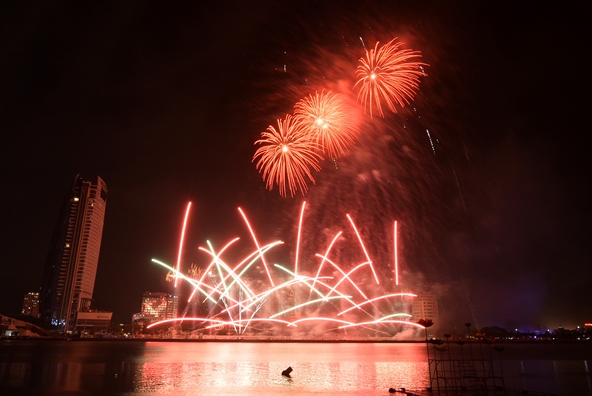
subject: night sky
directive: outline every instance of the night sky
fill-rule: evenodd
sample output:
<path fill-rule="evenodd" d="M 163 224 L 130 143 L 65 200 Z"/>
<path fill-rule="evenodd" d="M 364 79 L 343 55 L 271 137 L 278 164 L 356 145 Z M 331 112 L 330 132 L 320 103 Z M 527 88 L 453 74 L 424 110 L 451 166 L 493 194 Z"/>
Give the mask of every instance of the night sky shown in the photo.
<path fill-rule="evenodd" d="M 174 264 L 186 202 L 193 201 L 183 262 L 202 264 L 206 258 L 196 250 L 209 239 L 216 247 L 237 236 L 253 248 L 237 207 L 243 208 L 263 241 L 283 239 L 289 251 L 302 199 L 307 199 L 309 234 L 304 233 L 309 253 L 325 251 L 327 230 L 340 227 L 347 212 L 355 217 L 379 262 L 383 256 L 379 246 L 390 240 L 384 225 L 397 218 L 400 222 L 402 283 L 410 290 L 437 292 L 445 326 L 463 326 L 464 322 L 533 330 L 580 325 L 592 319 L 591 198 L 587 112 L 590 107 L 590 34 L 583 5 L 567 2 L 517 6 L 515 2 L 347 1 L 247 1 L 171 3 L 136 1 L 90 4 L 47 1 L 3 3 L 0 7 L 0 113 L 2 177 L 1 220 L 0 312 L 7 315 L 19 313 L 24 293 L 38 289 L 51 236 L 63 198 L 76 175 L 104 178 L 109 191 L 101 252 L 92 308 L 114 311 L 114 321 L 130 323 L 132 314 L 139 311 L 143 291 L 174 291 L 164 269 L 150 262 L 153 257 Z M 277 188 L 268 192 L 252 160 L 260 133 L 290 112 L 298 99 L 324 89 L 351 93 L 357 61 L 377 40 L 384 44 L 397 36 L 406 48 L 421 51 L 428 76 L 422 79 L 413 104 L 381 118 L 360 116 L 361 138 L 343 159 L 324 161 L 307 196 L 280 197 Z"/>

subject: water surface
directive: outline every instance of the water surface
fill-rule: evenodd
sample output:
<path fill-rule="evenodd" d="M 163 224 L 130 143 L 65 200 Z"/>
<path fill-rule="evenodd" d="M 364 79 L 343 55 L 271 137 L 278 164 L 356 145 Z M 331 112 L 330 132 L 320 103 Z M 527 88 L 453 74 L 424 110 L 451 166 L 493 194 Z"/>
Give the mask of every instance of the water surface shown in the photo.
<path fill-rule="evenodd" d="M 388 388 L 426 389 L 429 383 L 426 345 L 419 343 L 264 343 L 242 342 L 164 342 L 112 341 L 0 341 L 0 393 L 15 395 L 72 395 L 76 394 L 131 395 L 245 395 L 388 395 Z M 503 354 L 492 354 L 490 358 L 499 363 L 508 387 L 565 395 L 592 395 L 592 379 L 589 369 L 592 345 L 517 345 L 507 345 Z M 487 358 L 492 350 L 466 346 L 450 350 L 453 355 L 462 353 L 465 359 L 469 353 Z M 293 368 L 292 379 L 284 378 L 280 373 L 289 366 Z"/>

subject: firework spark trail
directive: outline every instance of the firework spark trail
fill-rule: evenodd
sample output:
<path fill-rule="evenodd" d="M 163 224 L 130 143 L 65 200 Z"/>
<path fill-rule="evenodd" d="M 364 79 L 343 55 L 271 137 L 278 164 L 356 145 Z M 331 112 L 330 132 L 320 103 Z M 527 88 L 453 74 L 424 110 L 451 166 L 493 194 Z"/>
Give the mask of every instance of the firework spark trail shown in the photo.
<path fill-rule="evenodd" d="M 393 323 L 400 324 L 411 325 L 420 329 L 424 329 L 424 326 L 421 325 L 416 323 L 406 321 L 394 320 L 376 320 L 374 321 L 358 323 L 354 323 L 338 327 L 341 328 L 339 329 L 350 327 L 365 326 L 374 324 Z"/>
<path fill-rule="evenodd" d="M 179 272 L 178 272 L 172 267 L 156 259 L 151 259 L 151 261 L 164 267 L 176 273 L 175 277 L 179 277 L 185 280 L 205 295 L 209 294 L 200 288 L 203 287 L 207 289 L 215 290 L 216 288 L 205 283 L 199 282 L 201 281 L 196 281 L 186 276 Z M 216 303 L 216 299 L 210 298 L 210 302 Z"/>
<path fill-rule="evenodd" d="M 368 262 L 369 262 L 374 276 L 377 284 L 379 284 L 379 281 L 373 265 L 372 261 L 369 256 L 363 242 L 361 237 L 352 219 L 348 213 L 347 215 L 346 215 L 350 222 L 357 236 Z"/>
<path fill-rule="evenodd" d="M 417 295 L 410 293 L 393 293 L 395 294 L 390 294 L 381 296 L 371 299 L 365 301 L 352 307 L 338 313 L 338 317 L 339 316 L 348 312 L 352 310 L 360 307 L 369 303 L 372 303 L 379 300 L 389 298 L 389 297 L 402 296 L 417 297 Z"/>
<path fill-rule="evenodd" d="M 188 217 L 191 205 L 190 201 L 187 206 L 187 207 L 184 219 L 181 233 L 179 249 L 177 261 L 177 271 L 180 271 L 180 269 L 182 250 L 185 233 L 187 222 Z M 176 276 L 175 279 L 174 286 L 176 289 L 177 285 L 177 281 L 178 279 Z"/>
<path fill-rule="evenodd" d="M 258 304 L 274 293 L 278 291 L 289 287 L 294 285 L 303 284 L 309 285 L 309 281 L 313 279 L 312 278 L 299 275 L 293 279 L 285 282 L 263 292 L 255 296 L 250 300 L 253 300 L 244 306 L 247 311 L 251 306 Z M 224 310 L 218 313 L 217 315 L 223 314 L 228 311 L 239 306 L 237 305 L 228 307 Z M 324 299 L 327 297 L 317 289 L 315 289 L 316 293 L 322 298 L 320 299 Z M 294 275 L 293 273 L 277 264 L 274 265 L 292 275 Z M 319 281 L 319 283 L 327 288 L 330 288 L 330 286 L 324 283 Z M 331 277 L 320 277 L 319 279 L 334 279 Z"/>
<path fill-rule="evenodd" d="M 190 321 L 200 321 L 204 324 L 209 323 L 204 329 L 229 325 L 237 334 L 244 334 L 250 325 L 257 323 L 283 324 L 288 327 L 296 327 L 303 324 L 320 322 L 328 324 L 334 323 L 340 325 L 326 330 L 336 330 L 340 328 L 355 327 L 387 335 L 391 334 L 373 326 L 385 326 L 391 324 L 388 331 L 393 331 L 392 324 L 413 324 L 407 321 L 391 320 L 389 318 L 409 316 L 405 313 L 393 311 L 392 305 L 388 304 L 388 312 L 383 312 L 377 302 L 403 296 L 416 297 L 410 293 L 393 293 L 369 299 L 354 279 L 364 266 L 372 264 L 358 231 L 350 216 L 347 216 L 368 261 L 351 265 L 347 271 L 328 257 L 333 246 L 342 234 L 341 231 L 334 237 L 325 255 L 315 254 L 322 259 L 316 276 L 310 277 L 296 272 L 296 262 L 294 272 L 276 263 L 273 267 L 292 277 L 282 283 L 276 285 L 269 267 L 267 272 L 272 286 L 262 290 L 255 290 L 246 281 L 247 272 L 259 258 L 265 262 L 264 256 L 270 249 L 283 243 L 280 240 L 261 247 L 244 213 L 239 207 L 240 212 L 247 224 L 257 247 L 235 265 L 231 265 L 222 258 L 222 254 L 240 239 L 236 238 L 225 245 L 217 252 L 208 240 L 209 250 L 200 246 L 199 250 L 208 254 L 212 259 L 198 281 L 157 260 L 152 260 L 173 273 L 175 278 L 186 280 L 194 289 L 191 296 L 198 292 L 205 297 L 203 302 L 213 302 L 208 317 L 191 318 L 183 317 L 153 323 L 151 327 L 162 323 Z M 277 310 L 282 297 L 297 290 L 314 292 L 317 297 L 299 301 L 293 300 L 288 307 Z M 320 276 L 320 269 L 326 262 L 342 275 L 337 278 L 330 276 Z M 345 292 L 343 286 L 346 282 L 359 292 L 352 295 Z M 310 307 L 314 307 L 320 315 L 302 317 Z M 334 304 L 337 300 L 350 305 L 347 309 Z M 374 315 L 364 309 L 369 303 L 374 309 Z M 373 320 L 361 322 L 357 318 L 364 315 Z M 301 231 L 304 203 L 300 215 L 299 235 Z M 293 320 L 275 320 L 283 316 L 290 316 Z M 331 317 L 325 314 L 333 310 L 335 316 Z M 270 300 L 276 304 L 264 304 Z M 347 314 L 355 309 L 355 314 Z M 215 265 L 217 270 L 210 271 Z M 228 317 L 224 321 L 221 316 Z"/>
<path fill-rule="evenodd" d="M 269 271 L 269 269 L 265 260 L 264 256 L 258 243 L 257 239 L 253 230 L 246 216 L 240 207 L 238 209 L 246 223 L 249 230 L 251 234 L 258 251 L 259 251 L 259 255 L 261 259 L 267 273 L 269 279 L 272 286 L 274 286 L 273 280 Z"/>
<path fill-rule="evenodd" d="M 318 280 L 321 279 L 333 279 L 333 277 L 318 277 L 313 278 L 300 276 L 297 276 L 297 278 L 301 278 L 306 285 L 311 286 L 307 281 L 308 280 L 314 279 L 314 281 L 327 288 L 332 289 L 331 286 Z M 277 264 L 274 265 L 291 275 L 296 276 L 296 275 L 285 268 Z M 313 288 L 316 293 L 322 297 L 321 300 L 325 301 L 329 300 L 324 295 L 318 290 Z M 346 298 L 346 301 L 350 302 L 351 304 L 355 306 L 355 304 L 350 298 Z M 360 308 L 360 310 L 369 316 L 373 316 L 367 312 Z M 340 296 L 345 296 L 341 292 L 337 291 L 335 292 Z M 344 273 L 337 265 L 336 267 L 340 272 Z M 334 263 L 330 263 L 334 265 Z M 310 295 L 309 298 L 310 300 Z"/>
<path fill-rule="evenodd" d="M 426 129 L 427 134 L 430 141 L 431 147 L 434 154 L 435 155 L 436 155 L 436 151 L 431 137 L 430 133 L 428 129 Z"/>
<path fill-rule="evenodd" d="M 295 279 L 288 282 L 297 283 L 303 283 L 310 286 L 308 281 L 311 280 L 315 283 L 317 282 L 321 285 L 330 288 L 330 286 L 320 281 L 319 279 L 333 279 L 333 277 L 317 277 L 319 276 L 313 278 L 301 275 L 297 275 L 290 271 L 286 268 L 278 264 L 274 264 L 274 266 L 295 277 Z M 311 287 L 315 293 L 316 293 L 324 299 L 326 296 L 316 288 L 312 286 Z"/>
<path fill-rule="evenodd" d="M 302 205 L 300 216 L 298 231 L 297 236 L 297 240 L 296 251 L 295 260 L 294 271 L 296 275 L 298 272 L 298 262 L 299 254 L 300 240 L 302 224 L 303 220 L 304 210 L 306 205 L 306 201 L 304 201 Z"/>
<path fill-rule="evenodd" d="M 233 321 L 233 322 L 216 319 L 200 317 L 187 317 L 182 319 L 185 321 L 190 321 L 211 322 L 216 324 L 205 328 L 219 327 L 221 325 L 230 325 L 234 323 L 238 325 L 243 322 L 256 321 L 262 322 L 279 323 L 289 326 L 293 324 L 288 321 L 277 319 L 262 318 L 258 318 L 248 319 L 240 321 Z M 151 328 L 155 326 L 167 323 L 179 322 L 181 320 L 178 318 L 172 318 L 159 321 L 151 324 L 146 327 Z"/>
<path fill-rule="evenodd" d="M 238 275 L 238 279 L 233 281 L 228 287 L 232 287 L 237 281 L 256 261 L 257 257 L 256 257 L 248 263 Z M 261 250 L 261 254 L 263 254 L 269 250 L 273 247 L 284 243 L 281 241 L 277 241 L 270 244 L 263 246 Z M 234 273 L 249 259 L 255 256 L 260 256 L 258 251 L 253 252 L 245 259 L 236 266 L 234 270 Z"/>
<path fill-rule="evenodd" d="M 299 188 L 304 196 L 308 188 L 305 178 L 306 176 L 314 185 L 315 181 L 310 169 L 311 168 L 317 171 L 321 170 L 320 163 L 323 159 L 319 145 L 310 138 L 310 134 L 302 128 L 300 123 L 294 122 L 293 115 L 287 115 L 284 120 L 277 120 L 278 124 L 277 131 L 273 126 L 269 126 L 266 132 L 261 133 L 262 139 L 255 141 L 262 146 L 257 149 L 252 160 L 259 158 L 256 164 L 257 168 L 266 182 L 266 186 L 269 190 L 273 189 L 274 184 L 278 185 L 280 195 L 286 197 L 286 184 L 292 197 Z"/>
<path fill-rule="evenodd" d="M 283 311 L 277 313 L 269 317 L 272 319 L 278 316 L 283 315 L 291 311 L 296 310 L 305 306 L 320 302 L 325 302 L 331 299 L 351 299 L 352 296 L 335 296 L 331 297 L 327 297 L 314 300 L 310 300 L 301 304 L 292 307 Z"/>
<path fill-rule="evenodd" d="M 233 278 L 235 283 L 236 281 L 242 290 L 253 296 L 255 295 L 250 289 L 235 273 L 226 263 L 219 258 L 219 254 L 215 254 L 215 253 L 212 247 L 208 240 L 208 245 L 211 247 L 209 252 L 214 258 L 219 275 L 225 292 L 220 294 L 223 296 L 228 295 L 228 291 L 230 287 L 226 285 L 226 280 L 229 276 Z M 222 272 L 222 268 L 226 271 L 228 275 L 224 276 Z M 206 250 L 202 248 L 199 249 L 206 251 Z"/>
<path fill-rule="evenodd" d="M 328 257 L 329 253 L 333 246 L 336 241 L 342 233 L 341 230 L 333 239 L 328 248 L 324 256 L 322 256 L 323 258 L 319 266 L 316 276 L 318 278 L 319 276 L 325 261 L 326 261 L 326 257 Z M 313 282 L 311 289 L 314 288 L 315 283 Z"/>
<path fill-rule="evenodd" d="M 334 266 L 343 276 L 327 294 L 327 299 L 331 294 L 343 281 L 347 279 L 355 288 L 362 296 L 362 297 L 367 299 L 366 295 L 365 295 L 353 280 L 349 276 L 355 271 L 365 265 L 370 265 L 370 262 L 365 262 L 358 265 L 351 270 L 347 274 L 336 264 L 324 256 L 317 254 L 317 256 L 322 258 Z"/>
<path fill-rule="evenodd" d="M 394 224 L 394 239 L 393 243 L 394 249 L 394 253 L 395 273 L 395 283 L 398 287 L 399 283 L 398 264 L 397 239 L 397 221 L 395 221 Z"/>
<path fill-rule="evenodd" d="M 206 268 L 203 272 L 203 274 L 199 282 L 202 283 L 205 277 L 208 273 L 210 269 L 215 263 L 215 255 L 214 258 Z M 230 246 L 235 242 L 239 240 L 239 238 L 237 237 L 226 244 L 221 250 L 218 255 L 220 255 Z M 187 303 L 191 302 L 197 290 L 198 289 L 195 289 L 190 296 Z M 209 253 L 211 253 L 205 249 L 200 247 L 199 250 L 203 250 Z M 206 298 L 207 299 L 211 296 L 207 295 Z"/>
<path fill-rule="evenodd" d="M 233 277 L 233 281 L 227 286 L 230 288 L 236 283 L 243 284 L 240 278 L 249 268 L 255 262 L 257 258 L 252 259 L 250 263 L 246 265 L 240 273 L 236 277 L 235 275 L 237 270 L 241 267 L 250 259 L 256 256 L 258 257 L 270 249 L 275 246 L 284 243 L 281 241 L 277 241 L 262 247 L 261 251 L 257 251 L 253 252 L 246 257 L 243 261 L 239 262 L 233 270 L 229 269 L 228 273 L 223 279 L 224 282 L 228 277 Z M 214 260 L 212 262 L 208 267 L 206 271 L 208 270 L 230 244 L 229 242 L 216 256 L 213 252 L 202 247 L 199 248 L 199 250 L 203 251 L 213 256 Z M 249 286 L 244 285 L 252 296 L 256 295 L 247 287 Z M 235 238 L 232 242 L 237 240 L 240 238 Z M 230 268 L 229 266 L 226 267 Z"/>
<path fill-rule="evenodd" d="M 356 137 L 356 133 L 346 103 L 347 97 L 341 94 L 325 91 L 311 95 L 300 100 L 295 106 L 294 114 L 296 123 L 300 124 L 301 128 L 309 133 L 312 141 L 316 142 L 318 147 L 331 158 L 336 158 L 341 156 L 346 153 L 349 145 L 354 143 Z"/>
<path fill-rule="evenodd" d="M 376 320 L 376 322 L 383 321 L 388 319 L 392 317 L 400 317 L 400 316 L 412 318 L 412 315 L 404 313 L 394 313 L 396 314 L 387 315 Z"/>
<path fill-rule="evenodd" d="M 371 117 L 375 111 L 380 117 L 384 117 L 382 101 L 393 112 L 397 112 L 395 105 L 403 107 L 411 102 L 419 86 L 419 78 L 426 75 L 420 67 L 426 64 L 412 60 L 421 57 L 421 52 L 405 49 L 400 49 L 402 42 L 395 42 L 396 38 L 379 48 L 377 42 L 374 49 L 366 50 L 366 57 L 360 59 L 356 74 L 357 81 L 353 87 L 359 87 L 358 100 L 364 107 L 364 111 L 369 113 Z"/>

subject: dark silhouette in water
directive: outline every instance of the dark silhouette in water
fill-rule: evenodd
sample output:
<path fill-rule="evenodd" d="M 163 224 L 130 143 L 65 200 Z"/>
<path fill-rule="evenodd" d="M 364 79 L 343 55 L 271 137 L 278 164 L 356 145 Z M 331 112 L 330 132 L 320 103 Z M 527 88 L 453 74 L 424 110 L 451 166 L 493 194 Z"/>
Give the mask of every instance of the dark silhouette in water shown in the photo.
<path fill-rule="evenodd" d="M 291 375 L 290 374 L 293 370 L 290 365 L 286 370 L 282 371 L 282 376 L 284 376 L 288 378 L 291 378 Z"/>

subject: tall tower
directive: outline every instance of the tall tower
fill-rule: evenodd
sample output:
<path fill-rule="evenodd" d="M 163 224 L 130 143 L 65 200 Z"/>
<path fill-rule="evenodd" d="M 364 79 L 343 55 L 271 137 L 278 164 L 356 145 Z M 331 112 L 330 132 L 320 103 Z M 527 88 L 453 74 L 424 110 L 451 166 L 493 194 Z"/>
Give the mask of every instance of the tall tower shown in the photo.
<path fill-rule="evenodd" d="M 43 318 L 57 327 L 58 331 L 65 332 L 73 330 L 75 326 L 77 313 L 81 311 L 88 311 L 92 299 L 101 243 L 104 221 L 107 193 L 106 183 L 99 176 L 94 180 L 87 180 L 77 175 L 70 190 L 65 197 L 52 238 L 45 266 L 42 284 L 40 288 L 40 307 Z"/>

